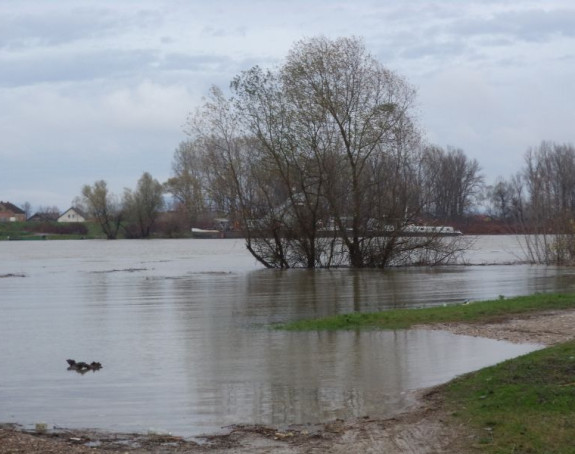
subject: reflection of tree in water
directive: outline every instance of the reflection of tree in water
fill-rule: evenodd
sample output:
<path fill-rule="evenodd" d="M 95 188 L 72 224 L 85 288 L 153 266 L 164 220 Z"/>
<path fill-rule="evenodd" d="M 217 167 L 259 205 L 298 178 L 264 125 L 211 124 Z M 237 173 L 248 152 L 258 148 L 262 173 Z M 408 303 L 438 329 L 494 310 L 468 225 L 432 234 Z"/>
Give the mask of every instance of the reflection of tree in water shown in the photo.
<path fill-rule="evenodd" d="M 251 338 L 249 350 L 244 346 L 246 339 L 235 335 L 232 349 L 213 348 L 200 379 L 196 377 L 195 385 L 207 392 L 206 383 L 212 383 L 209 391 L 211 406 L 216 413 L 222 413 L 226 423 L 243 422 L 271 424 L 312 423 L 329 421 L 338 418 L 347 418 L 391 413 L 404 406 L 408 396 L 402 393 L 407 359 L 398 353 L 398 344 L 404 342 L 392 333 L 374 336 L 370 333 L 333 332 L 313 333 L 296 333 L 274 332 L 266 330 Z"/>

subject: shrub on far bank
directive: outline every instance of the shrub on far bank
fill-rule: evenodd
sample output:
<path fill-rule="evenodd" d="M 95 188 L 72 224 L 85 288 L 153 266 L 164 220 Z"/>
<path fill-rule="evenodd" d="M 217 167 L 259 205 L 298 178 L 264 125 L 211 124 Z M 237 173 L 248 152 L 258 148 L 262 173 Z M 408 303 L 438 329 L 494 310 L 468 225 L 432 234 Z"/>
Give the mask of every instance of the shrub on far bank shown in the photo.
<path fill-rule="evenodd" d="M 40 222 L 42 223 L 34 224 L 26 229 L 30 231 L 36 233 L 52 234 L 67 235 L 88 235 L 88 227 L 83 223 L 68 223 L 46 222 Z"/>

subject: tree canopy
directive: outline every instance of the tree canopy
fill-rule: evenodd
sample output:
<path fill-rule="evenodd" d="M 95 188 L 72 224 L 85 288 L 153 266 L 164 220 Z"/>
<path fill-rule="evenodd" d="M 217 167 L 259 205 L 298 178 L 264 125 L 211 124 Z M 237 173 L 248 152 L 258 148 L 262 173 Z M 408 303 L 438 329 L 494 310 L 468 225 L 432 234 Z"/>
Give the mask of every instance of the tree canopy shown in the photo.
<path fill-rule="evenodd" d="M 415 90 L 404 78 L 384 67 L 368 52 L 360 39 L 317 37 L 296 42 L 281 67 L 265 70 L 256 66 L 238 75 L 231 83 L 232 97 L 227 99 L 218 88 L 213 88 L 206 103 L 190 118 L 189 129 L 191 138 L 188 147 L 201 153 L 195 163 L 203 168 L 202 176 L 196 178 L 208 183 L 207 197 L 211 203 L 222 204 L 237 217 L 246 232 L 248 249 L 266 266 L 284 268 L 296 266 L 307 267 L 349 265 L 356 267 L 379 267 L 422 260 L 422 255 L 446 258 L 450 255 L 438 238 L 415 239 L 402 236 L 403 228 L 421 214 L 421 139 L 414 112 Z"/>

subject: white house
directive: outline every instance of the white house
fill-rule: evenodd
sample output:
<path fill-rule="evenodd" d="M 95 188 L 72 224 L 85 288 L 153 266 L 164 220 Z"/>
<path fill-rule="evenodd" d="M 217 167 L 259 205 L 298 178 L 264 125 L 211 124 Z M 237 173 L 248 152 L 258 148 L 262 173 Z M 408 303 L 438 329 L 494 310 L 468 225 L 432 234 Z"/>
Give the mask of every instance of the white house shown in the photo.
<path fill-rule="evenodd" d="M 81 210 L 77 208 L 71 207 L 61 215 L 58 217 L 57 221 L 62 223 L 75 222 L 86 222 L 86 216 Z"/>

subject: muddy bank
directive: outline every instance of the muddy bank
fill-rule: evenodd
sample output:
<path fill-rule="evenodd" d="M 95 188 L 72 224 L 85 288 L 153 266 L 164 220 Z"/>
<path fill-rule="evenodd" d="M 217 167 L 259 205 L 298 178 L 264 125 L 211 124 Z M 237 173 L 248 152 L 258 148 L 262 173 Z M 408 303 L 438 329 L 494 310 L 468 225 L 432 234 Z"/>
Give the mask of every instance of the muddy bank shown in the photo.
<path fill-rule="evenodd" d="M 419 328 L 448 331 L 457 334 L 488 338 L 516 343 L 529 343 L 540 344 L 548 346 L 568 341 L 575 337 L 575 310 L 565 310 L 561 311 L 552 311 L 540 312 L 511 317 L 502 317 L 494 322 L 486 323 L 452 323 L 417 326 Z"/>
<path fill-rule="evenodd" d="M 470 443 L 465 427 L 456 424 L 442 407 L 441 387 L 418 392 L 416 402 L 408 411 L 393 418 L 383 419 L 364 418 L 350 421 L 337 420 L 325 424 L 310 426 L 293 426 L 281 429 L 259 426 L 231 426 L 222 434 L 189 439 L 159 434 L 116 434 L 87 430 L 64 430 L 35 433 L 26 432 L 15 426 L 0 426 L 0 453 L 85 453 L 114 452 L 147 453 L 268 453 L 290 454 L 327 452 L 344 454 L 374 452 L 422 454 L 464 452 L 463 447 Z M 425 325 L 418 328 L 447 330 L 453 333 L 484 337 L 520 343 L 536 343 L 550 345 L 575 339 L 575 310 L 565 311 L 551 311 L 517 317 L 506 317 L 490 323 Z"/>
<path fill-rule="evenodd" d="M 226 433 L 192 439 L 163 435 L 115 434 L 87 430 L 59 431 L 42 434 L 22 431 L 15 427 L 0 427 L 0 453 L 70 453 L 74 454 L 115 452 L 130 453 L 208 453 L 216 454 L 259 453 L 289 454 L 330 452 L 343 454 L 375 452 L 396 453 L 443 453 L 462 452 L 458 446 L 461 440 L 459 434 L 462 428 L 447 424 L 448 417 L 441 408 L 441 398 L 436 392 L 428 391 L 410 411 L 393 418 L 382 420 L 367 417 L 351 421 L 336 420 L 332 422 L 311 427 L 293 426 L 280 430 L 262 426 L 235 426 L 228 428 Z"/>

